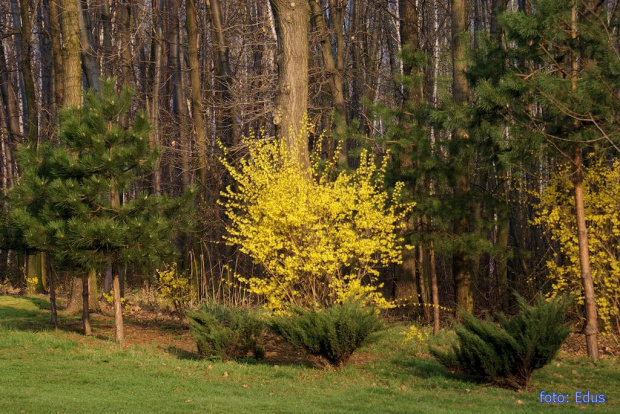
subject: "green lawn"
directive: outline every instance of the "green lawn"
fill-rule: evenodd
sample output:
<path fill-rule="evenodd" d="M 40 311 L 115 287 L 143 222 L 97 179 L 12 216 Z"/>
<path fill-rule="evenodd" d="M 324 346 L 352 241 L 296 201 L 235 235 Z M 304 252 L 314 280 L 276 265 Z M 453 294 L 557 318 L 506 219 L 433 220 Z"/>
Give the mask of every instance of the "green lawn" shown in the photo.
<path fill-rule="evenodd" d="M 402 344 L 402 327 L 394 327 L 371 347 L 361 350 L 363 357 L 339 371 L 318 369 L 300 365 L 275 365 L 265 362 L 230 363 L 183 359 L 153 347 L 138 347 L 123 349 L 112 343 L 94 338 L 86 341 L 77 333 L 44 329 L 48 314 L 41 299 L 0 296 L 0 413 L 158 413 L 162 412 L 199 413 L 322 413 L 358 412 L 379 413 L 495 413 L 567 411 L 620 412 L 620 369 L 617 359 L 607 358 L 597 364 L 581 359 L 561 358 L 535 374 L 530 391 L 521 393 L 466 382 L 452 376 L 425 355 L 426 344 Z M 607 403 L 594 405 L 575 404 L 549 405 L 539 403 L 539 394 L 543 389 L 550 393 L 573 393 L 579 390 L 605 394 Z"/>

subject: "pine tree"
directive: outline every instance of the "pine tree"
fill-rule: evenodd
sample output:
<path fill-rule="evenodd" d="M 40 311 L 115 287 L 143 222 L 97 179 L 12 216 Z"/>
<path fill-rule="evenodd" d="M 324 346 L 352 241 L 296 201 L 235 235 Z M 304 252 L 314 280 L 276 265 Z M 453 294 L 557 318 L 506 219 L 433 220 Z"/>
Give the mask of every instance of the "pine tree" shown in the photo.
<path fill-rule="evenodd" d="M 84 271 L 103 268 L 110 260 L 114 270 L 114 292 L 116 340 L 122 343 L 123 335 L 118 267 L 125 264 L 145 264 L 156 262 L 163 256 L 174 253 L 171 234 L 180 209 L 187 205 L 193 189 L 178 199 L 140 193 L 132 201 L 120 196 L 135 185 L 138 178 L 151 170 L 159 152 L 150 150 L 148 144 L 149 126 L 146 113 L 139 111 L 133 123 L 127 127 L 121 126 L 120 120 L 128 111 L 132 103 L 132 92 L 126 88 L 117 96 L 113 79 L 102 82 L 102 93 L 87 92 L 82 108 L 64 108 L 60 115 L 59 142 L 42 144 L 37 147 L 29 145 L 19 148 L 18 157 L 23 176 L 11 195 L 11 223 L 20 230 L 24 241 L 31 249 L 50 252 L 57 266 Z M 88 318 L 88 310 L 85 306 L 85 323 Z"/>
<path fill-rule="evenodd" d="M 518 146 L 546 146 L 572 166 L 573 190 L 579 245 L 579 258 L 585 302 L 585 333 L 589 356 L 596 359 L 598 355 L 597 344 L 597 316 L 594 285 L 591 277 L 588 243 L 588 234 L 584 212 L 583 161 L 590 154 L 620 153 L 620 136 L 617 92 L 620 85 L 620 58 L 617 53 L 619 13 L 616 9 L 606 9 L 603 2 L 590 1 L 538 0 L 532 2 L 531 13 L 517 12 L 506 13 L 499 20 L 506 33 L 506 46 L 487 51 L 477 66 L 492 68 L 487 64 L 500 54 L 505 57 L 501 65 L 493 65 L 494 72 L 482 70 L 475 81 L 477 94 L 489 110 L 499 111 L 512 126 L 513 136 L 519 137 Z"/>

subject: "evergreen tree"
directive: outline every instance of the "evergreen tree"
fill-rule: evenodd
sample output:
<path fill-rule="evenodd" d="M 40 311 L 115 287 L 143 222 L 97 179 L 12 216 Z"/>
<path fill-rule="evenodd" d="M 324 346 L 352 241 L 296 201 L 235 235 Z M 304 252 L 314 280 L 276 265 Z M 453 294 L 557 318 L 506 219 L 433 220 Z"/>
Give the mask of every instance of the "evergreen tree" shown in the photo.
<path fill-rule="evenodd" d="M 193 190 L 189 190 L 183 197 L 176 199 L 143 193 L 130 200 L 120 195 L 134 188 L 137 179 L 151 170 L 159 152 L 150 150 L 148 144 L 149 126 L 146 113 L 139 111 L 133 123 L 127 127 L 121 126 L 120 119 L 126 115 L 132 103 L 132 92 L 126 88 L 117 96 L 113 80 L 104 81 L 101 93 L 87 92 L 82 108 L 65 108 L 60 115 L 60 125 L 57 143 L 48 143 L 37 146 L 26 145 L 17 152 L 22 175 L 19 185 L 14 188 L 11 195 L 11 223 L 20 230 L 24 241 L 31 249 L 50 252 L 56 264 L 63 267 L 83 270 L 102 269 L 110 261 L 114 270 L 114 298 L 117 342 L 123 340 L 122 317 L 120 303 L 119 265 L 132 263 L 145 264 L 156 262 L 163 256 L 173 253 L 171 234 L 180 209 L 186 206 Z M 86 304 L 84 318 L 88 319 Z"/>
<path fill-rule="evenodd" d="M 522 147 L 547 146 L 572 166 L 573 188 L 581 273 L 585 306 L 585 332 L 589 357 L 598 358 L 595 289 L 591 276 L 584 202 L 583 171 L 584 155 L 620 152 L 620 135 L 617 92 L 620 86 L 620 58 L 616 50 L 619 12 L 615 9 L 606 9 L 603 2 L 591 1 L 538 0 L 532 2 L 531 13 L 519 12 L 506 13 L 499 20 L 506 33 L 505 45 L 490 49 L 480 56 L 475 81 L 477 94 L 488 110 L 503 114 L 505 120 L 512 125 L 513 136 L 520 139 L 515 144 Z M 505 60 L 498 60 L 498 56 L 504 56 Z"/>

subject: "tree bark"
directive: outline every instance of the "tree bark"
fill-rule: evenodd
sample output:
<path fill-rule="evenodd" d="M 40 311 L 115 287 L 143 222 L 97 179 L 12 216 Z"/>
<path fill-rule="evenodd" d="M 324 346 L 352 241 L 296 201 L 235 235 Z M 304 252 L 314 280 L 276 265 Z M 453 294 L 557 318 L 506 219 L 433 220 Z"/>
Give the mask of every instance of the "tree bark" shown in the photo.
<path fill-rule="evenodd" d="M 32 50 L 31 39 L 32 27 L 28 0 L 20 0 L 21 29 L 21 67 L 22 77 L 24 84 L 25 94 L 27 109 L 27 128 L 23 128 L 27 133 L 28 141 L 36 146 L 38 139 L 38 106 L 33 75 L 32 60 Z"/>
<path fill-rule="evenodd" d="M 20 141 L 22 134 L 19 121 L 20 118 L 17 99 L 15 92 L 12 86 L 13 83 L 10 78 L 8 65 L 3 45 L 0 42 L 0 70 L 0 91 L 2 95 L 2 99 L 6 108 L 7 123 L 10 143 L 16 143 Z"/>
<path fill-rule="evenodd" d="M 435 255 L 434 244 L 433 240 L 429 240 L 429 261 L 431 277 L 432 300 L 433 306 L 433 334 L 436 335 L 439 333 L 440 327 L 440 312 L 439 297 Z"/>
<path fill-rule="evenodd" d="M 347 6 L 347 0 L 343 0 L 331 3 L 331 7 L 329 11 L 330 16 L 332 17 L 336 40 L 335 59 L 332 44 L 331 37 L 325 21 L 325 17 L 319 0 L 308 0 L 312 14 L 313 20 L 319 35 L 325 72 L 326 72 L 329 80 L 328 84 L 332 98 L 332 103 L 334 110 L 335 132 L 335 136 L 341 139 L 345 137 L 347 125 L 346 109 L 344 93 L 344 80 L 343 76 L 344 66 L 344 41 L 343 37 L 344 11 Z M 346 148 L 343 148 L 345 152 L 346 157 Z M 343 164 L 347 164 L 345 159 Z"/>
<path fill-rule="evenodd" d="M 194 0 L 186 0 L 186 26 L 188 38 L 188 53 L 190 74 L 191 94 L 192 112 L 195 136 L 198 164 L 198 176 L 202 186 L 206 185 L 207 177 L 207 141 L 203 110 L 200 74 L 198 52 L 198 33 L 196 21 L 197 15 Z"/>
<path fill-rule="evenodd" d="M 308 35 L 308 28 L 310 15 L 308 3 L 303 1 L 297 2 L 286 0 L 270 0 L 275 20 L 278 48 L 278 84 L 275 111 L 273 120 L 277 134 L 280 138 L 285 140 L 290 153 L 297 158 L 302 168 L 308 169 L 310 165 L 307 134 L 300 130 L 301 123 L 307 114 L 308 96 L 308 60 L 309 56 Z"/>
<path fill-rule="evenodd" d="M 64 88 L 62 54 L 60 20 L 58 6 L 58 0 L 50 0 L 49 8 L 50 24 L 50 31 L 53 61 L 54 97 L 54 115 L 56 115 L 58 109 L 63 103 Z"/>
<path fill-rule="evenodd" d="M 467 0 L 453 0 L 451 12 L 452 31 L 451 46 L 453 69 L 452 93 L 455 103 L 462 105 L 467 102 L 468 86 L 465 72 L 467 68 L 465 35 L 467 27 Z M 473 312 L 474 305 L 473 300 L 472 275 L 468 258 L 464 246 L 459 242 L 453 254 L 453 274 L 455 285 L 457 307 L 469 312 Z M 454 195 L 456 199 L 464 201 L 470 189 L 468 173 L 469 161 L 463 160 L 467 165 L 455 180 Z M 454 235 L 461 236 L 468 232 L 468 223 L 464 212 L 454 221 Z M 462 141 L 455 147 L 459 148 L 456 157 L 465 151 L 463 147 L 467 145 L 468 133 L 462 128 L 458 128 L 455 132 L 455 139 Z"/>
<path fill-rule="evenodd" d="M 115 341 L 122 344 L 124 341 L 124 332 L 122 311 L 121 290 L 121 283 L 120 281 L 118 265 L 115 254 L 111 252 L 110 262 L 112 267 L 113 275 L 114 306 L 115 324 Z M 110 207 L 115 211 L 118 209 L 120 204 L 119 195 L 115 187 L 115 183 L 112 182 L 110 192 Z"/>
<path fill-rule="evenodd" d="M 597 360 L 599 356 L 598 349 L 598 325 L 596 299 L 590 265 L 588 234 L 585 215 L 585 206 L 583 190 L 583 165 L 582 154 L 580 145 L 575 146 L 573 158 L 573 179 L 577 226 L 578 234 L 579 258 L 581 274 L 584 290 L 585 312 L 585 320 L 584 333 L 586 337 L 586 342 L 588 357 L 592 359 Z M 579 71 L 579 61 L 576 54 L 571 58 L 571 86 L 574 92 L 577 88 L 578 77 Z M 578 36 L 578 2 L 574 2 L 572 7 L 571 26 L 571 39 L 576 40 Z M 579 126 L 579 121 L 575 119 L 574 124 L 576 130 Z"/>
<path fill-rule="evenodd" d="M 586 337 L 586 341 L 588 357 L 596 360 L 599 356 L 598 351 L 598 329 L 597 310 L 595 294 L 590 264 L 588 241 L 588 234 L 585 216 L 585 209 L 583 189 L 583 165 L 581 153 L 581 147 L 576 147 L 573 160 L 574 170 L 574 190 L 576 213 L 578 243 L 579 249 L 579 257 L 581 274 L 584 290 L 585 312 L 585 320 L 584 333 Z"/>
<path fill-rule="evenodd" d="M 46 255 L 45 265 L 48 276 L 49 283 L 50 305 L 50 313 L 51 319 L 50 321 L 52 326 L 57 327 L 58 325 L 57 309 L 56 298 L 56 282 L 55 277 L 52 272 L 51 265 L 51 260 L 49 256 L 50 255 Z"/>
<path fill-rule="evenodd" d="M 91 332 L 91 327 L 89 313 L 89 280 L 90 276 L 94 271 L 91 270 L 88 276 L 84 276 L 82 279 L 82 316 L 84 335 L 91 335 L 92 331 Z"/>
<path fill-rule="evenodd" d="M 159 119 L 162 70 L 162 61 L 163 57 L 162 46 L 163 37 L 162 20 L 160 11 L 163 6 L 163 0 L 152 0 L 153 26 L 154 24 L 151 50 L 152 48 L 153 70 L 152 77 L 154 81 L 150 100 L 147 100 L 147 107 L 150 101 L 149 116 L 151 127 L 151 131 L 149 135 L 149 146 L 152 150 L 160 146 L 160 124 Z M 161 194 L 161 176 L 160 161 L 158 160 L 153 170 L 151 178 L 151 186 L 153 194 Z"/>
<path fill-rule="evenodd" d="M 177 118 L 177 133 L 180 141 L 181 175 L 183 188 L 187 188 L 190 184 L 191 180 L 190 151 L 191 147 L 187 125 L 189 120 L 189 116 L 186 101 L 183 72 L 182 68 L 180 32 L 179 14 L 180 4 L 174 0 L 170 2 L 170 11 L 172 22 L 169 34 L 170 50 L 170 57 L 172 76 L 172 87 L 173 91 L 172 102 L 173 110 Z"/>
<path fill-rule="evenodd" d="M 62 36 L 63 42 L 62 46 L 63 62 L 62 68 L 64 89 L 64 100 L 63 105 L 69 107 L 80 107 L 82 103 L 82 73 L 80 59 L 80 50 L 79 15 L 78 0 L 60 0 L 62 23 Z"/>
<path fill-rule="evenodd" d="M 118 269 L 116 265 L 113 270 L 114 277 L 113 278 L 114 302 L 115 328 L 115 341 L 121 344 L 125 343 L 124 342 L 124 332 L 122 310 L 121 291 L 121 287 Z"/>
<path fill-rule="evenodd" d="M 216 118 L 218 133 L 226 146 L 233 147 L 239 143 L 239 138 L 236 106 L 230 90 L 232 85 L 232 73 L 230 63 L 229 49 L 224 36 L 224 31 L 221 4 L 220 0 L 207 0 L 208 9 L 213 35 L 213 48 L 215 65 L 216 83 L 216 90 L 223 110 L 221 115 Z"/>
<path fill-rule="evenodd" d="M 88 87 L 98 92 L 101 91 L 99 67 L 98 68 L 97 53 L 95 49 L 94 44 L 90 30 L 90 20 L 85 10 L 83 9 L 81 0 L 78 0 L 78 16 L 81 50 L 81 56 Z"/>

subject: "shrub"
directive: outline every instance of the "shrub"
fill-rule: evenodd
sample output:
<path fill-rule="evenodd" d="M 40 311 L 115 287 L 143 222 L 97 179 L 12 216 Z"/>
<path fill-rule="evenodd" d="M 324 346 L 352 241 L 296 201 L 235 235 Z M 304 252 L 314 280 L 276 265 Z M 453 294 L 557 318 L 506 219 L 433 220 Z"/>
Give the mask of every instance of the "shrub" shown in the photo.
<path fill-rule="evenodd" d="M 170 303 L 176 312 L 180 315 L 182 315 L 192 300 L 192 288 L 190 279 L 186 273 L 178 271 L 176 262 L 169 265 L 165 265 L 165 269 L 156 269 L 156 282 L 158 298 Z"/>
<path fill-rule="evenodd" d="M 360 166 L 352 172 L 337 172 L 337 159 L 322 161 L 320 145 L 315 147 L 310 172 L 302 169 L 296 157 L 290 155 L 283 140 L 247 138 L 245 142 L 249 156 L 236 163 L 221 160 L 235 182 L 222 193 L 224 206 L 229 220 L 226 239 L 229 244 L 236 245 L 266 270 L 265 277 L 237 278 L 253 293 L 264 297 L 268 308 L 285 314 L 291 306 L 311 307 L 320 306 L 327 307 L 351 297 L 363 297 L 381 308 L 390 306 L 380 293 L 379 268 L 401 261 L 403 239 L 398 235 L 403 225 L 403 219 L 413 205 L 398 202 L 403 183 L 396 184 L 394 192 L 391 196 L 383 189 L 387 156 L 382 165 L 377 165 L 375 158 L 363 150 L 360 156 Z"/>
<path fill-rule="evenodd" d="M 356 349 L 372 340 L 372 334 L 384 328 L 382 322 L 376 311 L 371 308 L 364 308 L 358 300 L 348 300 L 343 303 L 335 305 L 329 308 L 317 310 L 307 310 L 296 307 L 292 316 L 279 316 L 272 319 L 271 328 L 294 346 L 304 350 L 311 354 L 325 358 L 332 365 L 338 367 L 346 363 Z"/>
<path fill-rule="evenodd" d="M 555 298 L 547 302 L 541 296 L 537 300 L 535 306 L 529 306 L 522 297 L 518 297 L 520 312 L 510 320 L 502 315 L 499 316 L 499 324 L 485 320 L 481 320 L 467 313 L 462 313 L 462 323 L 457 325 L 456 330 L 459 345 L 453 345 L 451 349 L 444 351 L 434 348 L 430 352 L 445 366 L 481 381 L 488 381 L 517 390 L 527 388 L 533 371 L 542 367 L 551 361 L 565 340 L 569 332 L 569 328 L 565 321 L 565 317 L 570 301 L 566 298 Z"/>
<path fill-rule="evenodd" d="M 620 334 L 620 297 L 620 219 L 620 184 L 620 161 L 615 161 L 612 165 L 600 160 L 589 160 L 584 171 L 584 181 L 585 213 L 588 226 L 588 246 L 590 253 L 591 270 L 596 296 L 597 314 L 602 321 L 605 331 L 610 333 L 615 325 Z M 572 172 L 570 166 L 564 166 L 558 170 L 540 196 L 540 204 L 533 224 L 540 225 L 545 234 L 557 243 L 558 248 L 553 250 L 552 254 L 546 263 L 552 284 L 551 296 L 559 295 L 570 292 L 575 294 L 576 305 L 585 305 L 581 275 L 573 194 Z"/>
<path fill-rule="evenodd" d="M 265 326 L 264 322 L 256 312 L 246 309 L 234 308 L 216 304 L 209 304 L 197 311 L 189 314 L 190 327 L 197 345 L 198 351 L 201 356 L 212 358 L 220 358 L 225 360 L 245 357 L 251 351 L 256 359 L 265 355 L 258 345 L 258 341 Z"/>

